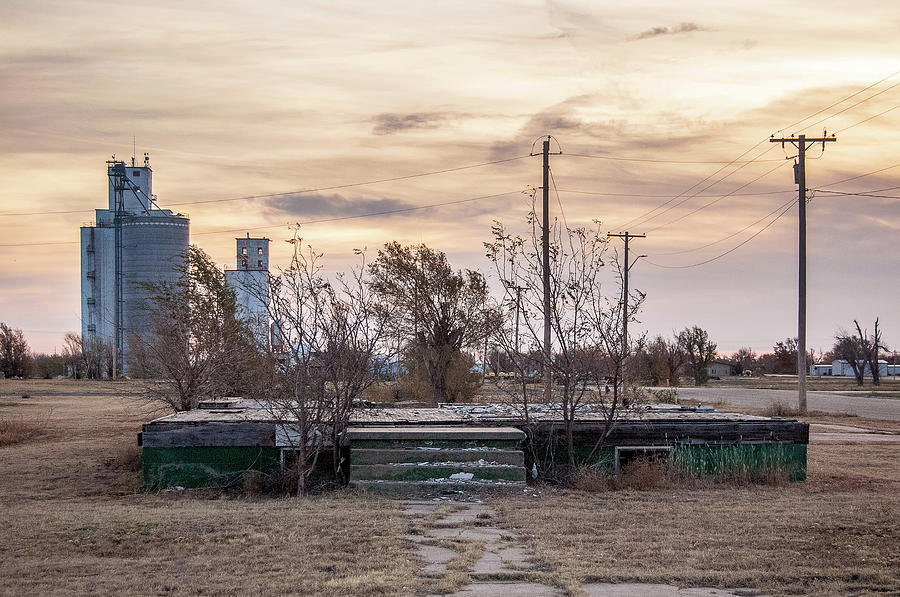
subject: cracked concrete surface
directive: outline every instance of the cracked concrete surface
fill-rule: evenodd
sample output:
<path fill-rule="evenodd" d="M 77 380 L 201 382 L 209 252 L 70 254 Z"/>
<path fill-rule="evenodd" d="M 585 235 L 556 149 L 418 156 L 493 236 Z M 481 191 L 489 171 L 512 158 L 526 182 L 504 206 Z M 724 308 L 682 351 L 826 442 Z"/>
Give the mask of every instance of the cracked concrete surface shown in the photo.
<path fill-rule="evenodd" d="M 406 535 L 407 539 L 416 544 L 418 555 L 422 562 L 421 576 L 440 580 L 455 571 L 465 569 L 463 584 L 454 584 L 455 591 L 447 594 L 453 597 L 482 597 L 514 595 L 518 597 L 555 597 L 567 594 L 563 589 L 539 582 L 547 579 L 547 567 L 528 549 L 515 531 L 494 526 L 498 519 L 497 512 L 489 505 L 478 502 L 458 502 L 447 500 L 415 500 L 404 502 L 403 513 L 412 519 L 417 532 Z M 590 583 L 582 586 L 575 594 L 591 597 L 741 597 L 762 596 L 759 591 L 752 589 L 683 588 L 671 585 L 626 583 Z"/>

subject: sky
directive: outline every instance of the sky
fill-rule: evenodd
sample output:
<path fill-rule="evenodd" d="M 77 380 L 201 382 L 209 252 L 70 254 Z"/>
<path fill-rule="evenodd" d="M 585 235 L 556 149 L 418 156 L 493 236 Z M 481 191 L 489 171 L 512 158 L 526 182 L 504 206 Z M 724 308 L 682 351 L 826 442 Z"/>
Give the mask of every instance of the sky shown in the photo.
<path fill-rule="evenodd" d="M 291 253 L 289 224 L 300 222 L 303 240 L 325 254 L 324 263 L 335 272 L 356 262 L 355 247 L 374 251 L 386 242 L 423 243 L 446 252 L 453 265 L 492 272 L 483 252 L 494 219 L 519 228 L 530 205 L 527 189 L 540 186 L 540 139 L 553 137 L 551 215 L 575 227 L 600 219 L 604 230 L 647 234 L 632 243 L 632 255 L 647 254 L 631 270 L 631 285 L 647 294 L 633 332 L 668 335 L 694 323 L 708 330 L 723 353 L 747 346 L 761 353 L 797 332 L 797 194 L 791 167 L 795 149 L 766 141 L 772 135 L 836 133 L 837 141 L 808 150 L 808 186 L 815 191 L 808 207 L 808 347 L 827 351 L 838 328 L 870 327 L 878 316 L 888 345 L 900 342 L 898 234 L 900 210 L 900 108 L 900 16 L 893 1 L 601 2 L 588 1 L 318 2 L 157 1 L 131 2 L 4 0 L 0 5 L 0 278 L 0 320 L 23 331 L 36 352 L 61 347 L 64 332 L 80 330 L 78 229 L 107 203 L 106 159 L 149 152 L 159 205 L 191 216 L 191 239 L 222 265 L 234 265 L 234 238 L 247 232 L 272 238 L 272 264 L 286 265 Z M 392 211 L 396 213 L 334 221 L 338 218 Z M 364 184 L 443 170 L 450 172 Z"/>

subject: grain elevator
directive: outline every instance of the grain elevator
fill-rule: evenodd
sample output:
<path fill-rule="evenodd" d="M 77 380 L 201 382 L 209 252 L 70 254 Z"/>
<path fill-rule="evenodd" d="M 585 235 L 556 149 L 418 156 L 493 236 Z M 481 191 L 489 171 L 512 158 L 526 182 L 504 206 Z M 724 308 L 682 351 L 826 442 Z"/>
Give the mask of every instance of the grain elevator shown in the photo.
<path fill-rule="evenodd" d="M 113 361 L 103 375 L 115 374 L 116 370 L 128 375 L 130 367 L 128 356 L 129 344 L 148 340 L 151 332 L 151 307 L 148 303 L 149 291 L 144 287 L 145 283 L 173 283 L 178 279 L 189 244 L 189 217 L 156 207 L 152 188 L 152 170 L 146 152 L 141 165 L 132 156 L 131 165 L 113 159 L 107 162 L 108 190 L 108 207 L 95 210 L 95 223 L 80 228 L 82 337 L 84 345 L 95 350 L 101 346 L 110 351 Z"/>

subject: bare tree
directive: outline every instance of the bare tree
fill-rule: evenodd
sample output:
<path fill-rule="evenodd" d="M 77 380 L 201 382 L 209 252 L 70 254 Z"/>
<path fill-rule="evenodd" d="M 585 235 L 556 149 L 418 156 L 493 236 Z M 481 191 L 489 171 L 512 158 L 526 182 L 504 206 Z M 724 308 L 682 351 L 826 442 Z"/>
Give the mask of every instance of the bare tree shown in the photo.
<path fill-rule="evenodd" d="M 80 349 L 85 368 L 84 377 L 92 379 L 98 379 L 112 376 L 113 362 L 113 347 L 112 342 L 103 339 L 95 335 L 92 335 L 87 338 L 80 337 Z"/>
<path fill-rule="evenodd" d="M 676 339 L 668 339 L 658 334 L 646 344 L 645 351 L 647 358 L 647 366 L 651 384 L 677 387 L 679 383 L 679 371 L 685 360 L 686 356 L 684 351 L 679 345 Z"/>
<path fill-rule="evenodd" d="M 677 339 L 679 347 L 683 350 L 686 356 L 686 361 L 694 379 L 695 384 L 699 386 L 705 384 L 708 379 L 708 373 L 707 368 L 716 357 L 716 344 L 710 341 L 706 331 L 696 325 L 685 329 L 680 332 Z"/>
<path fill-rule="evenodd" d="M 253 369 L 249 366 L 257 355 L 247 326 L 238 318 L 234 292 L 226 283 L 224 274 L 201 248 L 191 246 L 186 256 L 179 279 L 174 283 L 147 284 L 152 308 L 152 333 L 149 341 L 136 334 L 128 338 L 132 368 L 138 376 L 158 379 L 160 383 L 148 384 L 148 398 L 167 405 L 176 411 L 192 410 L 200 401 L 241 393 L 244 388 L 242 377 Z"/>
<path fill-rule="evenodd" d="M 579 413 L 589 404 L 599 409 L 606 423 L 597 444 L 604 440 L 621 404 L 620 385 L 623 363 L 631 349 L 622 340 L 622 317 L 632 317 L 644 296 L 636 292 L 627 315 L 622 308 L 621 286 L 612 298 L 604 295 L 603 272 L 607 241 L 600 231 L 599 222 L 590 227 L 569 228 L 554 220 L 550 232 L 550 318 L 553 346 L 552 357 L 546 368 L 547 374 L 552 375 L 563 421 L 568 469 L 575 469 L 574 429 Z M 518 300 L 519 329 L 531 347 L 543 346 L 543 304 L 541 227 L 533 205 L 527 217 L 530 234 L 523 236 L 510 233 L 499 221 L 492 226 L 493 241 L 484 245 L 504 288 L 506 301 Z M 505 346 L 514 348 L 513 360 L 521 372 L 536 368 L 540 361 L 529 352 L 523 352 L 509 336 L 511 325 L 502 328 Z M 610 398 L 603 395 L 596 383 L 609 377 L 613 379 L 614 392 Z M 521 389 L 527 420 L 528 392 L 523 382 Z"/>
<path fill-rule="evenodd" d="M 369 289 L 363 252 L 359 251 L 364 263 L 347 275 L 337 275 L 334 282 L 326 277 L 319 262 L 322 255 L 312 250 L 300 251 L 301 239 L 294 237 L 295 253 L 289 268 L 270 278 L 269 312 L 280 332 L 271 354 L 273 365 L 272 378 L 264 383 L 258 392 L 279 424 L 279 437 L 291 448 L 292 456 L 288 465 L 294 476 L 298 494 L 307 494 L 320 455 L 326 448 L 330 449 L 332 460 L 331 472 L 336 481 L 344 482 L 340 450 L 341 438 L 348 425 L 354 402 L 378 377 L 378 363 L 385 359 L 388 312 L 382 308 Z"/>
<path fill-rule="evenodd" d="M 878 355 L 881 350 L 890 350 L 882 343 L 878 317 L 876 318 L 873 335 L 869 336 L 868 330 L 863 330 L 857 320 L 853 320 L 857 334 L 851 334 L 841 329 L 835 337 L 836 342 L 832 350 L 835 357 L 847 361 L 854 373 L 857 385 L 863 386 L 867 366 L 871 373 L 874 385 L 880 385 L 880 372 L 878 362 Z"/>
<path fill-rule="evenodd" d="M 740 374 L 747 375 L 751 372 L 755 366 L 757 357 L 756 353 L 750 347 L 742 347 L 734 354 L 733 359 L 736 363 Z"/>

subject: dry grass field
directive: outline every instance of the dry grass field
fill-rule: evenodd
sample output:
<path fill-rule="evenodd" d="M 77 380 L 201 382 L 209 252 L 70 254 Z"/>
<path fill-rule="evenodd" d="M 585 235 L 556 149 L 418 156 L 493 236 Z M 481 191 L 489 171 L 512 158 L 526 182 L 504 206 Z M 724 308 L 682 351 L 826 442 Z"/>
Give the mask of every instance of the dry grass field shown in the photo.
<path fill-rule="evenodd" d="M 122 595 L 206 594 L 407 595 L 421 592 L 411 551 L 404 541 L 406 522 L 393 502 L 341 494 L 309 499 L 219 499 L 212 493 L 147 495 L 139 493 L 139 473 L 134 470 L 134 449 L 141 422 L 153 416 L 142 402 L 116 395 L 136 396 L 134 388 L 125 384 L 62 381 L 44 382 L 1 380 L 0 385 L 0 418 L 46 422 L 40 433 L 22 442 L 0 447 L 0 503 L 5 518 L 0 528 L 0 595 L 74 595 L 97 594 Z"/>
<path fill-rule="evenodd" d="M 873 386 L 871 378 L 866 378 L 863 386 L 858 386 L 854 378 L 849 377 L 807 376 L 807 387 L 809 391 L 861 392 L 876 397 L 896 398 L 900 396 L 900 378 L 893 376 L 886 376 L 881 378 L 881 385 Z M 709 380 L 708 386 L 716 388 L 741 388 L 787 390 L 797 390 L 797 375 L 778 375 L 776 376 L 748 377 L 736 376 Z M 689 386 L 691 380 L 682 380 L 684 385 Z"/>
<path fill-rule="evenodd" d="M 134 384 L 109 382 L 29 381 L 0 380 L 0 420 L 27 426 L 30 431 L 5 444 L 0 422 L 0 501 L 5 517 L 0 529 L 0 594 L 189 594 L 420 595 L 439 588 L 419 577 L 414 547 L 403 538 L 411 528 L 396 502 L 342 491 L 308 499 L 234 498 L 212 492 L 140 494 L 135 445 L 140 423 L 153 417 Z M 493 499 L 504 516 L 499 524 L 516 528 L 553 575 L 577 595 L 579 583 L 597 581 L 665 582 L 689 586 L 753 586 L 774 594 L 900 594 L 900 444 L 813 444 L 809 448 L 809 480 L 804 484 L 769 486 L 698 486 L 595 492 L 539 488 L 537 495 Z M 855 425 L 885 432 L 900 432 L 895 423 L 821 415 L 812 422 Z"/>

